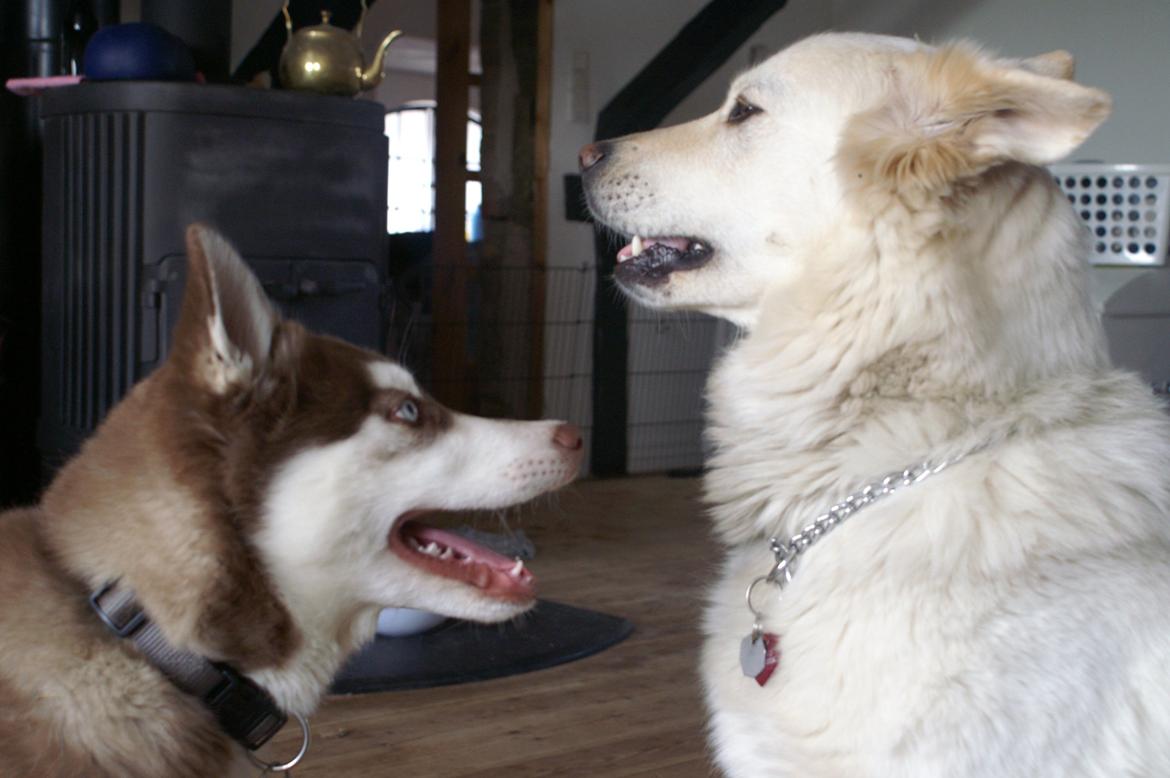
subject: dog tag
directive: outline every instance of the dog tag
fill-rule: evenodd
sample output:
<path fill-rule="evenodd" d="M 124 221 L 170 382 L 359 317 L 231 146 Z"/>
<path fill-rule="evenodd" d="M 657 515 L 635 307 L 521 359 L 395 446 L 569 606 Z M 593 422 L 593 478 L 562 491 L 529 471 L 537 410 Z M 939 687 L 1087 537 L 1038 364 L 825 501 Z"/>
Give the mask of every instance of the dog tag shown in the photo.
<path fill-rule="evenodd" d="M 759 686 L 764 686 L 778 665 L 780 654 L 778 646 L 779 637 L 771 633 L 762 633 L 758 635 L 748 635 L 741 640 L 740 655 L 741 669 L 746 677 L 754 678 Z"/>

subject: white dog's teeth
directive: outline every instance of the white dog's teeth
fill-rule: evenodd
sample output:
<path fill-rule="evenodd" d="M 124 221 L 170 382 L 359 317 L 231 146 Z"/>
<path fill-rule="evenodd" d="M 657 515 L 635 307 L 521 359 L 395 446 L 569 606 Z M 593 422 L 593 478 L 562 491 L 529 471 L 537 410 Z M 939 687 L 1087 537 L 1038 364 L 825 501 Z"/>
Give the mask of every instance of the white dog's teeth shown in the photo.
<path fill-rule="evenodd" d="M 512 577 L 519 578 L 524 570 L 524 565 L 523 560 L 517 558 L 515 565 L 509 570 L 508 574 Z"/>
<path fill-rule="evenodd" d="M 444 560 L 449 560 L 453 558 L 454 554 L 451 548 L 446 548 L 439 557 L 439 559 Z"/>
<path fill-rule="evenodd" d="M 428 555 L 436 557 L 439 556 L 440 552 L 438 544 L 432 540 L 426 547 L 421 550 Z"/>
<path fill-rule="evenodd" d="M 639 236 L 635 235 L 631 244 L 632 252 L 632 256 L 637 257 L 643 252 L 644 248 L 643 239 Z"/>

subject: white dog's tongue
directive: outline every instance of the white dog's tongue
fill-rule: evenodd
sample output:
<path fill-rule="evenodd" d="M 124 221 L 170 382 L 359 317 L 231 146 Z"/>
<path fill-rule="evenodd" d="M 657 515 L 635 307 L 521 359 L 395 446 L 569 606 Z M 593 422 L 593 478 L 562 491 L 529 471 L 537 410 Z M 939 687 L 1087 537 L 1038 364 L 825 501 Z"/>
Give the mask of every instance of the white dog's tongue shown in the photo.
<path fill-rule="evenodd" d="M 638 256 L 644 251 L 654 245 L 663 245 L 676 250 L 681 253 L 685 253 L 689 246 L 689 241 L 685 238 L 679 237 L 645 238 L 634 236 L 633 240 L 619 251 L 617 258 L 618 264 Z"/>

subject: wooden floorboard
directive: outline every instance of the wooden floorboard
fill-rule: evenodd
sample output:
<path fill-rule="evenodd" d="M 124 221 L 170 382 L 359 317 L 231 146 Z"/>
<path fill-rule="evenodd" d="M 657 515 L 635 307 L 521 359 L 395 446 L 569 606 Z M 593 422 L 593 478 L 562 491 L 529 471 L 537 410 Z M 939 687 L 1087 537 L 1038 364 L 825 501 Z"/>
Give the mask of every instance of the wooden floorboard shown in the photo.
<path fill-rule="evenodd" d="M 501 776 L 584 778 L 705 778 L 713 775 L 704 741 L 701 694 L 696 672 L 703 589 L 719 559 L 698 501 L 697 480 L 640 477 L 582 482 L 561 493 L 555 501 L 529 510 L 520 525 L 537 546 L 537 556 L 529 566 L 539 578 L 541 597 L 629 618 L 637 629 L 625 642 L 594 656 L 554 668 L 496 680 L 430 689 L 328 698 L 311 722 L 314 740 L 307 759 L 295 771 L 297 778 L 341 778 L 345 776 L 393 776 L 397 778 L 483 778 Z M 295 749 L 296 727 L 287 727 L 263 753 L 274 758 Z"/>

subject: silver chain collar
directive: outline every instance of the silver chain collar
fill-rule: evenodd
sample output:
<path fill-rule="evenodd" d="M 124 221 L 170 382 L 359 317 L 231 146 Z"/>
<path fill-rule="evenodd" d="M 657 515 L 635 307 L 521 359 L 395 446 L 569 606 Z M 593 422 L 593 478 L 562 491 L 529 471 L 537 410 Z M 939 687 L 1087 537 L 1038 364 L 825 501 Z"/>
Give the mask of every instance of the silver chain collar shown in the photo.
<path fill-rule="evenodd" d="M 769 546 L 776 560 L 768 574 L 755 578 L 748 586 L 745 595 L 747 606 L 753 617 L 752 640 L 756 641 L 763 632 L 761 612 L 753 606 L 752 597 L 755 587 L 761 583 L 775 584 L 782 591 L 792 580 L 796 563 L 804 553 L 832 530 L 862 509 L 909 486 L 923 481 L 987 447 L 988 443 L 982 443 L 954 456 L 935 462 L 928 460 L 902 470 L 893 472 L 852 493 L 820 515 L 784 542 L 775 536 L 769 539 Z"/>

